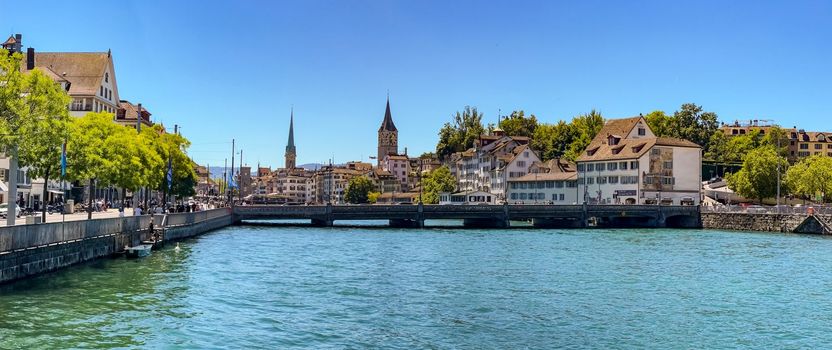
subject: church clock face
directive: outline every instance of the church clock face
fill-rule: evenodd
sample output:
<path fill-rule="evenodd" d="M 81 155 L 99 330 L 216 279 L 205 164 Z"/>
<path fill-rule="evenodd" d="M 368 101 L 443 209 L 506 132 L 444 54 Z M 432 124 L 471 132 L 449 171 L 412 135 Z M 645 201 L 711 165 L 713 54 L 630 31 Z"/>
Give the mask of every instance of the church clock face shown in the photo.
<path fill-rule="evenodd" d="M 396 136 L 394 133 L 390 133 L 388 136 L 388 142 L 389 145 L 393 145 L 396 144 L 397 140 Z"/>

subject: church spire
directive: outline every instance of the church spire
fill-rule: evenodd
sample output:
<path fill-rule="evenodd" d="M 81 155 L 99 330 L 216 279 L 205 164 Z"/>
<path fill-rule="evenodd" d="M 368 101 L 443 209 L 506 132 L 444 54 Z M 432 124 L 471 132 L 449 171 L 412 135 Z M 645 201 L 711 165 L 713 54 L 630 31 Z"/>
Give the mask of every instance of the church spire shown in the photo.
<path fill-rule="evenodd" d="M 389 95 L 388 95 L 385 114 L 383 121 L 379 129 L 379 131 L 397 131 L 397 129 L 394 123 L 393 122 L 390 107 Z"/>
<path fill-rule="evenodd" d="M 288 142 L 285 151 L 285 169 L 291 169 L 295 168 L 296 163 L 296 149 L 294 141 L 293 122 L 293 107 L 290 113 L 290 124 Z"/>

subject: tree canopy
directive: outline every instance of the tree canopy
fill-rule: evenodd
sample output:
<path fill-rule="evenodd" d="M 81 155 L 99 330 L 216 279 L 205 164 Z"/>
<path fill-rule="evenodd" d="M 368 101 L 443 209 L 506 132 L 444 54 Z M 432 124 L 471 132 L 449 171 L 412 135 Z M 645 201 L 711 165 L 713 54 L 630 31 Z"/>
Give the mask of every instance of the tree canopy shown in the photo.
<path fill-rule="evenodd" d="M 475 141 L 485 130 L 482 123 L 482 114 L 478 112 L 476 107 L 466 106 L 462 112 L 458 112 L 452 117 L 452 121 L 445 123 L 439 132 L 439 140 L 436 147 L 436 153 L 440 160 L 444 160 L 452 154 L 456 152 L 460 152 L 472 147 Z"/>
<path fill-rule="evenodd" d="M 536 129 L 539 126 L 538 121 L 535 115 L 525 116 L 523 109 L 518 111 L 514 111 L 508 116 L 500 121 L 499 126 L 505 133 L 506 135 L 515 136 L 533 137 Z"/>
<path fill-rule="evenodd" d="M 744 197 L 758 199 L 761 204 L 763 199 L 772 197 L 776 194 L 778 163 L 782 172 L 788 168 L 788 163 L 786 159 L 778 155 L 776 149 L 771 146 L 763 146 L 752 150 L 745 156 L 742 169 L 738 172 L 734 174 L 728 174 L 726 177 L 728 184 L 733 190 Z"/>
<path fill-rule="evenodd" d="M 350 179 L 350 180 L 346 189 L 344 198 L 348 203 L 355 204 L 369 203 L 369 194 L 374 191 L 375 187 L 371 179 L 366 176 L 357 176 Z"/>
<path fill-rule="evenodd" d="M 789 168 L 786 173 L 785 180 L 792 193 L 802 195 L 811 198 L 819 197 L 821 202 L 825 202 L 832 191 L 832 158 L 819 155 L 813 155 L 801 161 Z"/>
<path fill-rule="evenodd" d="M 432 171 L 422 179 L 423 192 L 422 199 L 423 203 L 430 204 L 437 204 L 439 201 L 439 194 L 443 192 L 451 192 L 455 190 L 456 186 L 456 180 L 451 173 L 447 166 L 442 166 Z"/>

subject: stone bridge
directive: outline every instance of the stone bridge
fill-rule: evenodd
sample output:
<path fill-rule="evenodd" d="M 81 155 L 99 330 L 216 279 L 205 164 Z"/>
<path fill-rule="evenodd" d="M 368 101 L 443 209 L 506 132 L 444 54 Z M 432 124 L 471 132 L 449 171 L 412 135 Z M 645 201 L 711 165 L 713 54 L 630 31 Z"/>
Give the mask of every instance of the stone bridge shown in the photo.
<path fill-rule="evenodd" d="M 701 227 L 699 207 L 693 206 L 618 205 L 428 205 L 335 205 L 289 206 L 267 205 L 237 206 L 233 208 L 234 222 L 249 220 L 310 220 L 313 225 L 322 226 L 331 226 L 335 221 L 356 220 L 388 220 L 392 227 L 423 227 L 425 220 L 462 220 L 465 226 L 476 227 L 508 227 L 511 221 L 531 221 L 535 227 L 557 227 L 580 228 L 589 226 L 606 227 L 666 227 L 697 228 Z"/>

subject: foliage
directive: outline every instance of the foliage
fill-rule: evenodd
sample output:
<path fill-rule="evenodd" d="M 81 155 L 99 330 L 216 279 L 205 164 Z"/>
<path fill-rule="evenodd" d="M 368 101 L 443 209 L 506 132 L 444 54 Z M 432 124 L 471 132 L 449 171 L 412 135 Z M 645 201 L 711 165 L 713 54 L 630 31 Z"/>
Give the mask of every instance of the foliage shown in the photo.
<path fill-rule="evenodd" d="M 675 121 L 673 117 L 667 115 L 664 111 L 656 110 L 644 116 L 647 123 L 652 132 L 658 137 L 670 137 L 674 136 L 674 127 Z"/>
<path fill-rule="evenodd" d="M 452 122 L 445 123 L 439 132 L 439 140 L 436 148 L 436 152 L 440 160 L 444 160 L 454 153 L 466 150 L 473 147 L 474 142 L 485 130 L 482 123 L 482 114 L 477 111 L 476 107 L 466 106 L 462 112 L 457 112 L 453 118 Z"/>
<path fill-rule="evenodd" d="M 570 144 L 569 148 L 564 154 L 564 158 L 573 161 L 578 158 L 581 154 L 600 131 L 605 122 L 603 117 L 600 113 L 593 109 L 590 113 L 586 114 L 580 115 L 572 119 L 571 123 L 574 134 L 574 138 Z"/>
<path fill-rule="evenodd" d="M 381 194 L 380 192 L 372 191 L 374 192 L 369 192 L 367 198 L 368 196 L 368 203 L 370 203 L 375 204 Z"/>
<path fill-rule="evenodd" d="M 786 173 L 785 180 L 792 193 L 798 194 L 810 197 L 820 196 L 824 203 L 832 190 L 832 158 L 819 155 L 813 155 L 801 161 L 789 168 Z"/>
<path fill-rule="evenodd" d="M 544 161 L 555 158 L 561 158 L 569 150 L 572 143 L 576 138 L 576 129 L 572 125 L 560 120 L 557 124 L 540 124 L 535 130 L 531 143 L 531 147 Z"/>
<path fill-rule="evenodd" d="M 369 193 L 373 191 L 375 188 L 371 179 L 366 176 L 357 176 L 350 179 L 350 180 L 346 189 L 344 199 L 349 203 L 356 204 L 369 203 Z"/>
<path fill-rule="evenodd" d="M 691 141 L 703 147 L 704 151 L 708 151 L 708 141 L 715 131 L 718 131 L 719 126 L 717 114 L 710 112 L 704 112 L 702 107 L 692 103 L 686 103 L 681 106 L 680 110 L 674 112 L 673 119 L 671 136 Z"/>
<path fill-rule="evenodd" d="M 504 131 L 506 135 L 513 136 L 518 136 L 533 137 L 536 129 L 538 126 L 538 122 L 536 116 L 532 114 L 528 117 L 526 117 L 523 110 L 518 111 L 514 111 L 508 116 L 499 122 L 499 127 Z"/>
<path fill-rule="evenodd" d="M 456 180 L 451 173 L 447 166 L 443 166 L 434 170 L 422 179 L 423 192 L 422 197 L 423 203 L 430 204 L 437 204 L 439 201 L 439 194 L 443 192 L 451 192 L 455 190 L 456 186 Z"/>
<path fill-rule="evenodd" d="M 788 163 L 786 159 L 778 155 L 776 149 L 770 146 L 763 146 L 752 150 L 745 156 L 742 169 L 735 174 L 728 174 L 726 177 L 728 184 L 734 191 L 744 197 L 758 199 L 761 204 L 763 199 L 772 197 L 776 194 L 778 163 L 780 167 L 780 171 L 787 169 Z"/>

